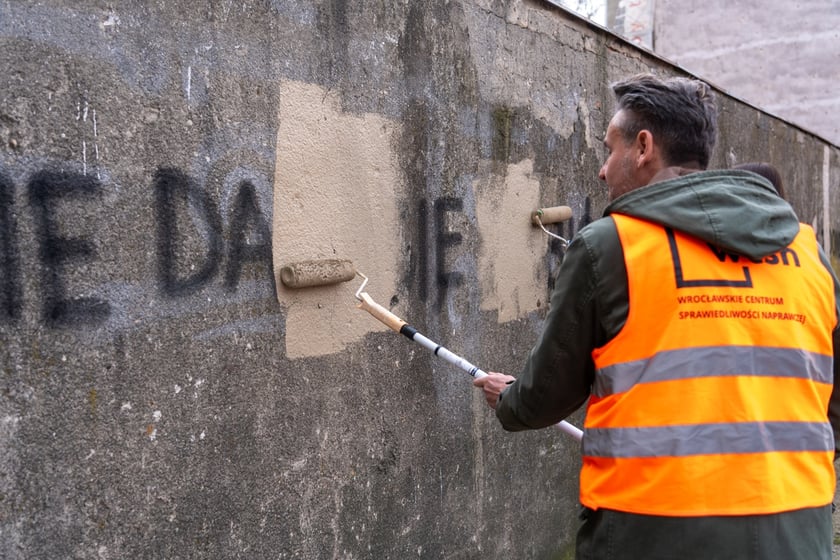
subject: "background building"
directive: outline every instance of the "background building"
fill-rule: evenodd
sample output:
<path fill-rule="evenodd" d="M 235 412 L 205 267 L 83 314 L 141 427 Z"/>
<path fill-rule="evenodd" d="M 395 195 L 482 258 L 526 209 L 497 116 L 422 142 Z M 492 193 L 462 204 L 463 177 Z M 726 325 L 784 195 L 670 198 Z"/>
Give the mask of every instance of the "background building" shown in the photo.
<path fill-rule="evenodd" d="M 840 80 L 840 3 L 836 0 L 809 0 L 802 2 L 783 0 L 750 0 L 735 2 L 724 0 L 673 0 L 657 2 L 653 0 L 608 0 L 607 26 L 615 32 L 673 62 L 694 74 L 707 80 L 730 94 L 816 134 L 836 145 L 840 143 L 840 90 L 836 87 Z"/>

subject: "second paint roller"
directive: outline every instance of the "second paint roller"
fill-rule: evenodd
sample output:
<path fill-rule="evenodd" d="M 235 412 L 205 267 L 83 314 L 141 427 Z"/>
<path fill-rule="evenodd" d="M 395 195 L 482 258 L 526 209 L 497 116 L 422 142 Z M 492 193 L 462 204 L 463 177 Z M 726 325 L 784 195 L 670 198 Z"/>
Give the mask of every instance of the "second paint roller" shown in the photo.
<path fill-rule="evenodd" d="M 547 230 L 545 225 L 563 222 L 570 219 L 573 214 L 571 208 L 567 206 L 557 206 L 555 207 L 539 208 L 531 213 L 531 221 L 534 226 L 541 228 L 543 232 L 550 236 L 559 240 L 565 245 L 569 244 L 568 240 Z"/>

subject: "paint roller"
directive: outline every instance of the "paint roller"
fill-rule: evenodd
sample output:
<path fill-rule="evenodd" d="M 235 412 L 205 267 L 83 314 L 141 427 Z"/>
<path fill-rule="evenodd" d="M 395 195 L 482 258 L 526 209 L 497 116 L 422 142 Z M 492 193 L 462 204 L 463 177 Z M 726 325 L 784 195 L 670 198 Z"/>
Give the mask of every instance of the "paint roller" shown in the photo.
<path fill-rule="evenodd" d="M 540 208 L 531 212 L 531 218 L 532 224 L 536 227 L 540 227 L 546 234 L 559 240 L 565 244 L 563 245 L 568 245 L 569 241 L 562 237 L 547 230 L 545 225 L 563 222 L 570 219 L 573 214 L 571 208 L 567 206 L 557 206 L 553 207 Z"/>
<path fill-rule="evenodd" d="M 317 261 L 303 261 L 286 265 L 280 268 L 280 280 L 286 287 L 295 289 L 335 284 L 349 281 L 357 275 L 364 280 L 354 295 L 358 301 L 357 307 L 364 310 L 395 332 L 399 333 L 431 351 L 435 355 L 465 371 L 475 378 L 481 378 L 488 374 L 465 359 L 421 334 L 416 329 L 384 307 L 374 301 L 364 289 L 368 282 L 368 278 L 356 270 L 351 260 L 342 259 L 330 259 Z M 582 430 L 562 420 L 553 426 L 578 440 L 582 439 Z"/>
<path fill-rule="evenodd" d="M 289 288 L 296 289 L 310 287 L 331 285 L 352 280 L 357 274 L 352 261 L 345 259 L 326 259 L 322 260 L 311 260 L 298 262 L 281 267 L 279 274 L 282 284 Z"/>

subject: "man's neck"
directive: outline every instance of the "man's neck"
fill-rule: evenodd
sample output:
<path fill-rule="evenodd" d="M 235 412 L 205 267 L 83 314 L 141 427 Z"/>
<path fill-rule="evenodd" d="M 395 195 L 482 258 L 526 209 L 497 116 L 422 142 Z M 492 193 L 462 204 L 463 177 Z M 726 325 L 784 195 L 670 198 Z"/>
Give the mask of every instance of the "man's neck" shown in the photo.
<path fill-rule="evenodd" d="M 681 166 L 671 166 L 663 168 L 653 175 L 648 184 L 651 184 L 675 178 L 697 172 L 702 170 L 699 165 L 693 163 L 692 163 Z"/>

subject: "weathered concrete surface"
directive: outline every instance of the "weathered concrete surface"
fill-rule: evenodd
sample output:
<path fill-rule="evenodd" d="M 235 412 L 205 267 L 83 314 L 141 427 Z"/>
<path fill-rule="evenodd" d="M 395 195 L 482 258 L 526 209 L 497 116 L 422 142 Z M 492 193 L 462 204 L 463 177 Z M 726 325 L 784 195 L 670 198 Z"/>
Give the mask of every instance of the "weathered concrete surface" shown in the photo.
<path fill-rule="evenodd" d="M 372 278 L 367 292 L 429 335 L 486 369 L 516 373 L 540 327 L 561 249 L 527 224 L 531 207 L 569 204 L 576 216 L 557 231 L 568 237 L 599 214 L 607 197 L 596 176 L 603 156 L 600 138 L 612 111 L 608 83 L 636 71 L 675 72 L 673 68 L 558 9 L 538 1 L 346 2 L 283 1 L 200 4 L 185 2 L 53 2 L 0 4 L 0 376 L 0 556 L 7 558 L 566 558 L 573 547 L 579 458 L 575 442 L 553 431 L 513 435 L 502 432 L 467 377 L 354 308 L 353 283 L 303 292 L 278 290 L 272 276 L 279 259 L 350 258 Z M 830 238 L 837 232 L 838 149 L 725 96 L 721 99 L 723 136 L 714 165 L 776 153 L 795 154 L 781 162 L 797 209 Z"/>

